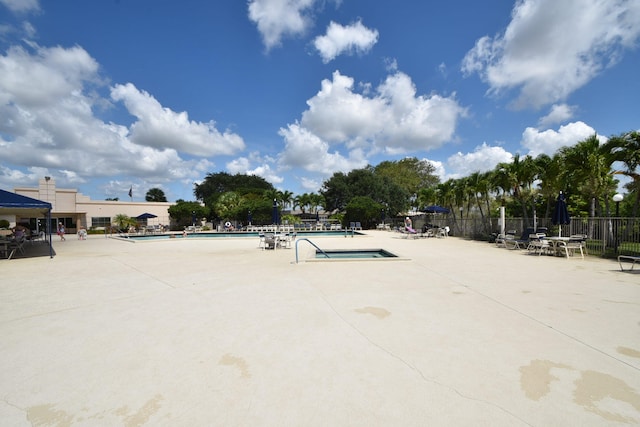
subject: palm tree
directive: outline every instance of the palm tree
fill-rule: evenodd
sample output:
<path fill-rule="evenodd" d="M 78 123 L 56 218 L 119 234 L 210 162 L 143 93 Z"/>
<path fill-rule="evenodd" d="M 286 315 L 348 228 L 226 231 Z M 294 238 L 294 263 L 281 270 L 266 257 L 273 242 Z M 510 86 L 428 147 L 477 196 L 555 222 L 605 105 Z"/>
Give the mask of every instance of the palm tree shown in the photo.
<path fill-rule="evenodd" d="M 163 190 L 159 188 L 152 188 L 147 191 L 145 198 L 146 202 L 167 202 L 167 200 L 165 194 Z"/>
<path fill-rule="evenodd" d="M 318 207 L 320 207 L 324 205 L 325 201 L 324 202 L 324 197 L 320 194 L 315 193 L 311 193 L 309 196 L 309 203 L 311 208 L 314 213 L 318 213 Z"/>
<path fill-rule="evenodd" d="M 540 154 L 535 160 L 538 174 L 540 193 L 546 203 L 545 210 L 545 217 L 550 217 L 553 204 L 560 191 L 564 189 L 562 185 L 562 171 L 564 167 L 562 157 L 556 153 L 552 158 L 545 154 Z"/>
<path fill-rule="evenodd" d="M 585 197 L 591 201 L 590 216 L 595 217 L 597 212 L 601 212 L 599 200 L 604 199 L 606 212 L 609 212 L 609 197 L 616 188 L 613 178 L 613 172 L 611 167 L 615 158 L 611 153 L 611 146 L 601 145 L 595 134 L 571 147 L 563 147 L 559 151 L 564 161 L 564 172 L 565 180 L 577 184 L 576 189 Z"/>
<path fill-rule="evenodd" d="M 469 193 L 475 202 L 480 214 L 482 223 L 483 230 L 486 232 L 488 227 L 490 230 L 491 224 L 491 210 L 489 194 L 490 192 L 490 185 L 489 178 L 490 174 L 487 172 L 483 173 L 477 172 L 472 173 L 468 178 Z M 483 210 L 483 204 L 486 208 L 486 212 L 488 216 L 488 223 L 485 219 L 485 213 Z"/>
<path fill-rule="evenodd" d="M 280 193 L 280 199 L 282 200 L 283 208 L 285 209 L 289 206 L 290 206 L 293 201 L 293 192 L 289 191 L 284 191 Z"/>
<path fill-rule="evenodd" d="M 612 173 L 628 176 L 633 181 L 626 186 L 635 190 L 636 199 L 633 205 L 632 216 L 636 217 L 640 208 L 640 192 L 637 190 L 640 189 L 640 174 L 637 170 L 640 165 L 640 133 L 636 131 L 632 131 L 621 135 L 610 138 L 605 145 L 611 154 L 612 158 L 616 161 L 622 162 L 625 168 L 616 170 Z"/>
<path fill-rule="evenodd" d="M 308 193 L 304 193 L 301 195 L 299 195 L 294 198 L 294 206 L 296 206 L 300 208 L 303 214 L 306 213 L 306 209 L 310 206 L 312 202 L 310 198 L 310 194 Z"/>
<path fill-rule="evenodd" d="M 132 218 L 124 214 L 117 214 L 114 218 L 113 223 L 117 226 L 119 230 L 125 230 L 132 226 L 136 226 L 137 224 L 135 218 Z"/>

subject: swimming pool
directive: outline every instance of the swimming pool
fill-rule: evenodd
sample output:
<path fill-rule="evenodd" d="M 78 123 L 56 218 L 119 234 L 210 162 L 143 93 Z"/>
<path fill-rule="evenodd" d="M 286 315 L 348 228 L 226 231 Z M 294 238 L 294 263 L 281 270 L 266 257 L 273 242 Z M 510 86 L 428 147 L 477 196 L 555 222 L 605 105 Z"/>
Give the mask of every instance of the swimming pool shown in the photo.
<path fill-rule="evenodd" d="M 187 239 L 218 238 L 258 238 L 260 233 L 258 232 L 200 232 L 196 233 L 188 233 L 186 236 Z M 126 235 L 112 236 L 131 241 L 147 241 L 175 239 L 179 239 L 186 238 L 181 234 L 153 234 L 149 235 Z M 299 231 L 295 232 L 297 237 L 328 237 L 345 236 L 347 235 L 344 230 L 342 231 Z M 362 232 L 354 231 L 353 235 L 365 235 Z M 348 230 L 348 235 L 351 236 L 352 232 Z"/>
<path fill-rule="evenodd" d="M 346 261 L 391 261 L 408 260 L 407 258 L 401 257 L 384 249 L 377 248 L 375 249 L 338 249 L 316 250 L 314 258 L 308 259 L 305 262 L 323 262 Z"/>

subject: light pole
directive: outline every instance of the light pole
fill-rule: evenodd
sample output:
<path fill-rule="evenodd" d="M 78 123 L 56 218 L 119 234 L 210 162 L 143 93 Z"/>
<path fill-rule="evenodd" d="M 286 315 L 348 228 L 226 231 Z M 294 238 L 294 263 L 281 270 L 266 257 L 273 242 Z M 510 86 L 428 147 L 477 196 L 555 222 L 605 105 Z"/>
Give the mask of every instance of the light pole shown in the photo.
<path fill-rule="evenodd" d="M 620 203 L 623 199 L 623 195 L 619 193 L 618 193 L 613 196 L 613 200 L 616 204 L 615 222 L 614 233 L 614 245 L 616 255 L 618 252 L 618 245 L 619 243 L 618 236 L 619 220 L 620 222 L 619 215 L 619 205 Z"/>

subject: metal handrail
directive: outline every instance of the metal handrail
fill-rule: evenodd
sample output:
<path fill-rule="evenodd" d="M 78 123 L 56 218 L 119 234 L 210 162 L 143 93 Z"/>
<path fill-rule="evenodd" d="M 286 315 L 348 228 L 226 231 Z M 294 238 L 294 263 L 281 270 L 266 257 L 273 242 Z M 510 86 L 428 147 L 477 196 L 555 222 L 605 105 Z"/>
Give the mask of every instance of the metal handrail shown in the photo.
<path fill-rule="evenodd" d="M 308 242 L 323 254 L 328 258 L 330 258 L 330 256 L 324 251 L 311 241 L 307 238 L 301 238 L 296 240 L 295 249 L 296 247 L 296 264 L 298 264 L 298 243 L 301 241 L 306 241 Z"/>

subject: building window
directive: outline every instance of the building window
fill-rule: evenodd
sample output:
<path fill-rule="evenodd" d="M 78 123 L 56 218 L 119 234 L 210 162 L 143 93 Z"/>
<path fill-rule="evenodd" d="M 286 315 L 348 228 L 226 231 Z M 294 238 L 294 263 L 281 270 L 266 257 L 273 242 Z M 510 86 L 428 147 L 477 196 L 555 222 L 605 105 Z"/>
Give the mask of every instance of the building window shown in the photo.
<path fill-rule="evenodd" d="M 109 217 L 92 217 L 91 220 L 91 227 L 95 228 L 98 227 L 107 227 L 111 226 L 111 218 Z"/>

